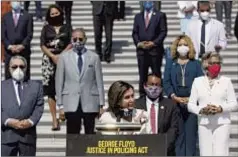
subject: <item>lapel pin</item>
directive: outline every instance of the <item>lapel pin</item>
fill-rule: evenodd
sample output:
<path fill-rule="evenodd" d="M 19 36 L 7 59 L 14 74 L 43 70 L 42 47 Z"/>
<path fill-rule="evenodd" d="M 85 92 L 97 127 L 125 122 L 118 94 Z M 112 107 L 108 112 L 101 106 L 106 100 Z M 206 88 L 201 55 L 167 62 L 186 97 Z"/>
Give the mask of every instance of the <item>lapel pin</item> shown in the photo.
<path fill-rule="evenodd" d="M 164 106 L 161 106 L 160 109 L 164 109 Z"/>
<path fill-rule="evenodd" d="M 157 13 L 153 12 L 153 16 L 154 15 Z"/>

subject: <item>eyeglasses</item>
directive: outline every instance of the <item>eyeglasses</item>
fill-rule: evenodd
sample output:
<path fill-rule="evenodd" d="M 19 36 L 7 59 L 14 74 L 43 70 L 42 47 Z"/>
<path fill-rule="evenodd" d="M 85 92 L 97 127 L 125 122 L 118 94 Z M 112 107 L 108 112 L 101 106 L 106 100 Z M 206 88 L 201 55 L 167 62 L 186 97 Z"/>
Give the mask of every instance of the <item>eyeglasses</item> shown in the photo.
<path fill-rule="evenodd" d="M 73 42 L 75 42 L 80 41 L 80 42 L 84 41 L 84 38 L 73 38 Z"/>
<path fill-rule="evenodd" d="M 24 69 L 26 67 L 23 65 L 14 65 L 10 67 L 13 69 L 18 69 L 16 68 Z"/>

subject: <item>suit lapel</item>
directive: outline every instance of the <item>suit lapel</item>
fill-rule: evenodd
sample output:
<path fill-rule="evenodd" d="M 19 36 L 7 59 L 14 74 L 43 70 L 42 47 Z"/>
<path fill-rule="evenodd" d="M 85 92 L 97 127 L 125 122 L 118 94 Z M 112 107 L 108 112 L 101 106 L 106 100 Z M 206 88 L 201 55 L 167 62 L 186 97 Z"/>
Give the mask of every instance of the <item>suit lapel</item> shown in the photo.
<path fill-rule="evenodd" d="M 73 52 L 69 54 L 70 58 L 69 60 L 71 61 L 72 65 L 72 73 L 74 71 L 75 74 L 78 78 L 80 75 L 78 67 L 77 61 L 75 57 L 75 53 L 74 55 L 75 52 L 71 51 Z"/>
<path fill-rule="evenodd" d="M 164 104 L 163 97 L 162 99 L 159 103 L 158 112 L 158 123 L 157 121 L 158 128 L 157 126 L 158 129 L 158 133 L 161 128 L 162 130 L 164 116 L 165 112 L 165 109 L 166 105 Z"/>
<path fill-rule="evenodd" d="M 21 10 L 21 12 L 18 19 L 17 26 L 15 28 L 17 29 L 22 21 L 23 21 L 23 16 L 24 16 L 22 12 Z"/>
<path fill-rule="evenodd" d="M 13 95 L 13 100 L 14 104 L 18 106 L 19 108 L 18 100 L 17 102 L 17 97 L 15 89 L 13 82 L 13 80 L 11 79 L 9 79 L 8 84 L 9 88 L 8 88 L 10 91 L 10 95 Z"/>
<path fill-rule="evenodd" d="M 148 29 L 150 25 L 150 24 L 154 22 L 156 18 L 156 12 L 153 11 L 151 15 L 151 17 L 149 21 L 149 23 L 146 29 Z"/>
<path fill-rule="evenodd" d="M 142 13 L 141 11 L 140 17 L 141 15 L 141 19 L 143 23 L 142 27 L 143 25 L 145 30 L 146 28 L 145 19 L 144 14 L 144 10 Z"/>
<path fill-rule="evenodd" d="M 13 15 L 12 10 L 9 15 L 9 20 L 11 23 L 10 27 L 11 26 L 12 26 L 14 31 L 16 27 L 15 26 Z"/>
<path fill-rule="evenodd" d="M 146 97 L 142 97 L 141 100 L 141 104 L 140 104 L 142 108 L 146 111 L 149 110 L 147 108 L 146 101 Z"/>
<path fill-rule="evenodd" d="M 24 105 L 25 103 L 24 102 L 26 99 L 28 95 L 28 93 L 30 90 L 29 91 L 30 85 L 29 81 L 24 81 L 23 84 L 23 98 L 22 98 L 20 106 Z"/>
<path fill-rule="evenodd" d="M 91 58 L 89 54 L 90 53 L 85 52 L 84 55 L 83 65 L 82 70 L 80 74 L 80 80 L 82 78 L 89 65 L 90 59 Z"/>

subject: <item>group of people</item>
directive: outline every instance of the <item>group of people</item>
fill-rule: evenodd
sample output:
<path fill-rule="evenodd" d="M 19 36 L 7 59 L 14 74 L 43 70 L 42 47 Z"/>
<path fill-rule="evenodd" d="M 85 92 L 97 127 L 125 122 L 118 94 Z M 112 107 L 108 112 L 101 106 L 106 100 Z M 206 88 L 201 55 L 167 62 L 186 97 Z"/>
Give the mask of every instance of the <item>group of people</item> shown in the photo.
<path fill-rule="evenodd" d="M 155 9 L 155 4 L 151 1 L 144 1 L 143 10 L 135 16 L 132 36 L 136 47 L 139 72 L 139 87 L 140 97 L 136 100 L 134 87 L 125 81 L 116 81 L 110 87 L 108 93 L 108 106 L 105 110 L 105 102 L 104 87 L 101 60 L 110 61 L 111 42 L 107 42 L 104 56 L 98 42 L 102 35 L 98 33 L 95 41 L 96 53 L 86 48 L 87 36 L 83 28 L 73 29 L 64 23 L 64 11 L 56 4 L 50 5 L 46 14 L 47 24 L 43 26 L 40 39 L 40 44 L 43 54 L 42 65 L 43 81 L 30 81 L 30 44 L 33 34 L 33 21 L 31 15 L 21 9 L 20 2 L 11 2 L 12 10 L 3 16 L 2 26 L 2 38 L 5 48 L 5 68 L 6 80 L 2 81 L 1 106 L 2 112 L 2 139 L 1 148 L 3 156 L 17 155 L 34 156 L 36 151 L 36 126 L 42 116 L 44 103 L 43 95 L 47 96 L 52 116 L 52 131 L 60 130 L 60 120 L 66 120 L 66 134 L 80 134 L 82 118 L 86 134 L 95 134 L 95 118 L 99 116 L 99 122 L 104 123 L 141 123 L 141 130 L 138 134 L 155 134 L 164 133 L 168 134 L 167 145 L 167 154 L 181 156 L 196 156 L 196 144 L 199 140 L 200 156 L 229 156 L 230 112 L 237 110 L 238 106 L 233 86 L 230 79 L 220 74 L 222 60 L 219 52 L 226 48 L 227 40 L 225 28 L 222 23 L 210 17 L 211 6 L 209 1 L 201 1 L 197 3 L 198 18 L 187 23 L 186 32 L 175 39 L 170 49 L 170 57 L 166 59 L 166 65 L 163 75 L 161 69 L 164 52 L 163 42 L 167 35 L 167 23 L 166 14 Z M 92 1 L 93 7 L 94 22 L 103 22 L 100 29 L 105 25 L 112 32 L 113 20 L 107 17 L 113 14 L 115 6 L 114 2 L 100 2 Z M 56 118 L 56 104 L 59 108 L 59 119 Z M 152 73 L 148 74 L 149 67 L 151 67 Z M 235 29 L 237 34 L 237 23 Z M 110 32 L 108 38 L 111 38 Z"/>

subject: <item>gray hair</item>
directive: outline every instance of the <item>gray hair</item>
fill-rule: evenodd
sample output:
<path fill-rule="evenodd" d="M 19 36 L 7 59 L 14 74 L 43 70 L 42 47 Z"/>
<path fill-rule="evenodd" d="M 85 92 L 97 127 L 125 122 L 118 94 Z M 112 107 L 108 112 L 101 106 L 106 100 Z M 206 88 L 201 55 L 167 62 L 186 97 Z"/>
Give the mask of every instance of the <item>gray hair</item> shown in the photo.
<path fill-rule="evenodd" d="M 83 33 L 83 34 L 86 39 L 86 33 L 84 28 L 75 28 L 72 32 L 72 33 L 76 32 L 80 32 Z"/>
<path fill-rule="evenodd" d="M 25 58 L 19 55 L 18 55 L 11 57 L 9 64 L 10 66 L 14 60 L 17 59 L 22 60 L 25 66 L 24 71 L 26 70 L 27 66 L 27 62 Z M 9 66 L 9 68 L 10 68 L 10 67 Z"/>

